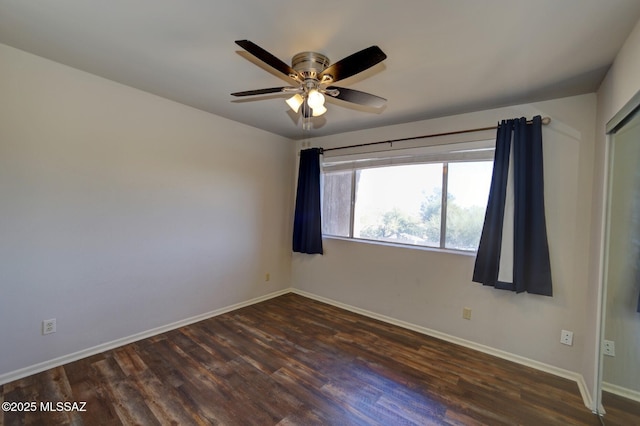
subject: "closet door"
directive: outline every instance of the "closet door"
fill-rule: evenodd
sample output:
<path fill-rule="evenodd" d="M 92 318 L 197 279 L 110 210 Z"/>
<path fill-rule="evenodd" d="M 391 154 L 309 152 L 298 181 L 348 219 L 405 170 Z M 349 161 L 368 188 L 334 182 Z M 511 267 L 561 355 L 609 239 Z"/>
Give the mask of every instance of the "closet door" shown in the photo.
<path fill-rule="evenodd" d="M 635 111 L 626 116 L 612 133 L 610 148 L 609 193 L 605 266 L 605 294 L 602 357 L 602 401 L 605 411 L 612 416 L 624 415 L 619 410 L 628 412 L 640 421 L 640 342 L 640 111 L 636 107 Z M 607 424 L 607 413 L 603 418 Z M 626 401 L 630 404 L 620 405 Z"/>

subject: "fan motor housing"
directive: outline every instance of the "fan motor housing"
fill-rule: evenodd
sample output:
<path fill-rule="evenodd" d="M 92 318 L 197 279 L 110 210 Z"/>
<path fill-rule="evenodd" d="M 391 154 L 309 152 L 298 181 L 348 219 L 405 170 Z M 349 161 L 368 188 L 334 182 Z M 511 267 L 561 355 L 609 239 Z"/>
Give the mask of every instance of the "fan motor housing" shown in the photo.
<path fill-rule="evenodd" d="M 293 56 L 292 61 L 292 68 L 304 76 L 305 79 L 311 78 L 312 79 L 317 79 L 317 75 L 326 69 L 330 64 L 329 58 L 327 56 L 314 52 L 302 52 Z"/>

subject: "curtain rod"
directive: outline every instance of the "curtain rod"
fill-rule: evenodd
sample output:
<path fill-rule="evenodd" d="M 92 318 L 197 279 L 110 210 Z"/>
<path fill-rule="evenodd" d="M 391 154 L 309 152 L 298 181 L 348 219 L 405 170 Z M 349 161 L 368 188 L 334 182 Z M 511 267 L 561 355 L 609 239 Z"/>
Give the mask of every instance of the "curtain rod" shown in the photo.
<path fill-rule="evenodd" d="M 321 148 L 322 153 L 330 151 L 369 146 L 384 144 L 392 144 L 395 142 L 399 142 L 411 140 L 431 138 L 433 137 L 444 136 L 491 130 L 495 130 L 499 126 L 490 126 L 488 127 L 476 128 L 440 133 L 430 134 L 418 136 L 395 139 L 383 141 L 366 143 L 325 149 Z M 541 121 L 543 125 L 548 125 L 551 121 L 551 117 L 544 117 Z M 532 124 L 532 120 L 528 120 L 526 124 Z"/>

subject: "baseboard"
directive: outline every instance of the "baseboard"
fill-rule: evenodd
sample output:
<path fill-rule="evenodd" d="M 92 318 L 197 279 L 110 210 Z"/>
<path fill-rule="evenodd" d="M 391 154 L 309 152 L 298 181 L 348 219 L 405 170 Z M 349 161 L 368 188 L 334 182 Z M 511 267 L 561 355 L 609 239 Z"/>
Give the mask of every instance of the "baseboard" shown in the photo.
<path fill-rule="evenodd" d="M 162 326 L 128 336 L 85 349 L 40 363 L 7 373 L 0 375 L 0 385 L 32 375 L 53 368 L 119 347 L 191 324 L 251 305 L 285 294 L 290 293 L 291 289 L 288 288 L 283 290 L 278 291 L 242 302 L 221 308 Z"/>
<path fill-rule="evenodd" d="M 602 386 L 602 390 L 637 402 L 640 402 L 640 391 L 633 390 L 609 383 L 603 381 Z"/>
<path fill-rule="evenodd" d="M 69 354 L 24 368 L 0 375 L 0 385 L 51 369 L 84 358 L 94 355 L 191 324 L 289 293 L 293 293 L 375 319 L 456 344 L 558 376 L 577 382 L 584 403 L 591 410 L 593 402 L 587 389 L 586 382 L 581 374 L 536 361 L 527 358 L 434 330 L 373 312 L 297 289 L 288 288 L 255 298 L 172 323 Z M 640 401 L 640 393 L 630 396 L 627 391 L 622 396 Z M 612 390 L 605 388 L 605 390 L 618 394 L 623 388 Z"/>
<path fill-rule="evenodd" d="M 347 310 L 356 313 L 378 320 L 436 338 L 510 361 L 548 373 L 576 382 L 585 406 L 593 411 L 593 401 L 589 392 L 584 378 L 581 374 L 567 370 L 494 348 L 424 327 L 379 314 L 337 301 L 320 296 L 297 289 L 290 289 L 293 293 Z"/>

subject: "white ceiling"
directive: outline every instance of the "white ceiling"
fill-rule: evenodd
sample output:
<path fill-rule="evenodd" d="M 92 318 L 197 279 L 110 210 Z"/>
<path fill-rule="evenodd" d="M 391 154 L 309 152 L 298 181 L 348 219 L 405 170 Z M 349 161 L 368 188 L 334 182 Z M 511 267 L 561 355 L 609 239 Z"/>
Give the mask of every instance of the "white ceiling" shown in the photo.
<path fill-rule="evenodd" d="M 326 135 L 508 105 L 595 92 L 620 47 L 640 17 L 640 0 L 351 0 L 324 0 L 318 3 L 301 0 L 109 0 L 0 0 L 0 42 L 41 56 L 191 106 L 293 139 Z M 334 62 L 371 45 L 377 45 L 389 56 L 384 62 L 356 76 L 340 81 L 338 85 L 374 94 L 389 99 L 383 111 L 356 109 L 332 99 L 324 116 L 314 119 L 314 130 L 303 135 L 300 123 L 289 112 L 283 95 L 273 95 L 250 99 L 230 97 L 231 92 L 287 85 L 277 72 L 267 70 L 233 42 L 239 39 L 251 40 L 288 64 L 295 52 L 316 51 L 325 54 Z"/>

